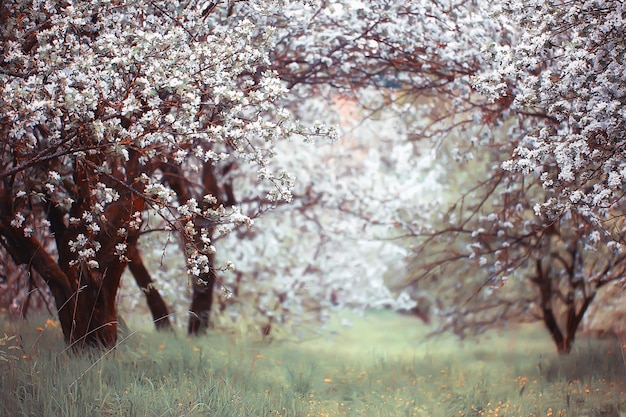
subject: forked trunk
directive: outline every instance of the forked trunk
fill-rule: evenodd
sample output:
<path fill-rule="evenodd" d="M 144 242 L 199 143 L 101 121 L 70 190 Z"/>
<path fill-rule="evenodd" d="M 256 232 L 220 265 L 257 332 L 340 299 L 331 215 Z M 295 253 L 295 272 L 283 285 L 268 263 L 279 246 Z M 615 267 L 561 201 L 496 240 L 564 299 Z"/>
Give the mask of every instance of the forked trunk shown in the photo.
<path fill-rule="evenodd" d="M 114 347 L 116 343 L 118 326 L 116 306 L 115 300 L 119 286 L 119 276 L 96 277 L 87 270 L 78 281 L 79 287 L 70 294 L 60 299 L 55 297 L 59 314 L 59 318 L 65 337 L 66 342 L 75 350 L 81 350 L 85 347 L 110 348 Z"/>
<path fill-rule="evenodd" d="M 29 264 L 46 281 L 55 300 L 59 319 L 66 343 L 74 349 L 79 350 L 87 346 L 109 348 L 114 346 L 117 338 L 117 325 L 115 300 L 122 269 L 113 267 L 107 270 L 107 274 L 101 276 L 95 275 L 87 268 L 79 265 L 63 271 L 58 264 L 42 247 L 41 242 L 31 236 L 27 236 L 4 221 L 0 221 L 0 233 L 3 245 L 17 264 Z"/>
<path fill-rule="evenodd" d="M 552 302 L 554 294 L 553 284 L 551 280 L 549 267 L 544 269 L 540 260 L 536 260 L 536 275 L 532 280 L 539 290 L 540 296 L 540 307 L 542 314 L 543 322 L 551 336 L 557 349 L 558 354 L 562 355 L 571 353 L 579 326 L 589 306 L 595 297 L 595 292 L 590 293 L 577 302 L 574 290 L 570 291 L 565 300 L 564 330 L 562 330 L 557 321 L 553 308 Z"/>

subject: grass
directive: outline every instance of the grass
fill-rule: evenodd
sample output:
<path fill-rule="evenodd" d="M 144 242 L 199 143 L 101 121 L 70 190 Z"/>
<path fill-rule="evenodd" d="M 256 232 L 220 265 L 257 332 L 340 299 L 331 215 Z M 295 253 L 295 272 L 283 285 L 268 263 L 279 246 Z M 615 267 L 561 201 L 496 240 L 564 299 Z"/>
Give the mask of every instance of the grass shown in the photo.
<path fill-rule="evenodd" d="M 449 337 L 426 339 L 427 328 L 410 317 L 401 317 L 389 312 L 376 312 L 364 318 L 351 317 L 355 325 L 347 330 L 334 325 L 321 337 L 294 342 L 287 334 L 270 342 L 217 333 L 196 339 L 148 331 L 133 333 L 115 350 L 105 355 L 100 352 L 78 357 L 66 351 L 57 322 L 43 318 L 6 327 L 7 336 L 0 344 L 0 416 L 257 416 L 294 417 L 317 416 L 557 416 L 626 417 L 626 372 L 619 343 L 615 341 L 580 340 L 574 352 L 564 359 L 557 356 L 549 338 L 540 327 L 526 326 L 504 332 L 493 333 L 479 342 L 461 342 Z"/>

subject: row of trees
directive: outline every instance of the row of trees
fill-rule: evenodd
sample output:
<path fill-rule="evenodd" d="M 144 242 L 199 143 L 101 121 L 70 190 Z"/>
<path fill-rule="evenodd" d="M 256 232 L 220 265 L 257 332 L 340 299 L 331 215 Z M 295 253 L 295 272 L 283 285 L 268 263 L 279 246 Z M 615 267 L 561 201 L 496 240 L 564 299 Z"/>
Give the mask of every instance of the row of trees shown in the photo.
<path fill-rule="evenodd" d="M 0 230 L 2 245 L 14 264 L 27 265 L 32 275 L 44 280 L 53 295 L 67 342 L 75 346 L 116 344 L 116 295 L 126 266 L 145 293 L 157 327 L 169 328 L 169 312 L 137 248 L 141 235 L 159 230 L 181 246 L 192 289 L 189 332 L 200 332 L 207 328 L 214 298 L 226 316 L 257 315 L 266 334 L 275 323 L 299 325 L 307 310 L 319 321 L 334 304 L 412 306 L 400 291 L 408 285 L 427 295 L 441 319 L 440 330 L 479 332 L 509 320 L 544 320 L 560 353 L 570 351 L 578 327 L 598 289 L 623 277 L 622 230 L 624 151 L 623 5 L 617 1 L 588 1 L 576 6 L 563 2 L 455 2 L 335 1 L 159 2 L 95 0 L 76 4 L 55 1 L 3 2 L 0 8 L 3 55 L 0 64 L 0 129 L 2 148 Z M 329 147 L 336 133 L 316 121 L 338 122 L 330 113 L 338 96 L 359 104 L 359 118 L 380 120 L 349 128 L 355 141 Z M 408 280 L 396 280 L 403 256 L 413 257 Z M 446 177 L 456 165 L 473 177 Z M 438 151 L 434 160 L 424 150 L 432 144 Z M 367 268 L 355 262 L 366 251 Z"/>

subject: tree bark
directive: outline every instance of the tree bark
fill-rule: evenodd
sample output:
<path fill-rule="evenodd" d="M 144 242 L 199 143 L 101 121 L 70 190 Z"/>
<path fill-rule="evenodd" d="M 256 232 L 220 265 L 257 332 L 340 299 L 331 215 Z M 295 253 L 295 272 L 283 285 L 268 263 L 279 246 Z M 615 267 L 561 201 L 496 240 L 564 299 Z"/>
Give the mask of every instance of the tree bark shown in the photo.
<path fill-rule="evenodd" d="M 172 326 L 170 320 L 168 307 L 158 291 L 154 286 L 149 272 L 144 264 L 139 251 L 136 245 L 129 246 L 127 254 L 129 261 L 129 268 L 137 284 L 144 294 L 146 298 L 147 304 L 153 317 L 153 321 L 157 330 L 172 330 Z"/>
<path fill-rule="evenodd" d="M 570 338 L 566 338 L 560 328 L 556 319 L 552 306 L 552 300 L 553 294 L 549 268 L 548 271 L 544 271 L 541 260 L 537 258 L 536 263 L 536 275 L 532 280 L 538 288 L 540 293 L 540 305 L 543 321 L 555 344 L 559 354 L 567 354 L 571 352 L 573 342 Z"/>
<path fill-rule="evenodd" d="M 47 216 L 50 230 L 56 244 L 56 260 L 49 250 L 49 245 L 45 245 L 35 237 L 12 225 L 17 209 L 12 190 L 8 183 L 0 183 L 0 235 L 3 244 L 16 264 L 28 264 L 45 280 L 53 295 L 66 343 L 77 351 L 87 346 L 113 348 L 117 340 L 117 322 L 116 299 L 122 273 L 126 267 L 126 263 L 117 252 L 117 244 L 124 244 L 131 248 L 136 245 L 139 233 L 135 228 L 126 236 L 117 232 L 122 228 L 126 228 L 134 214 L 144 210 L 145 203 L 140 194 L 142 184 L 137 190 L 126 184 L 137 176 L 137 155 L 133 152 L 125 171 L 115 171 L 111 175 L 102 177 L 98 170 L 105 162 L 96 159 L 76 161 L 71 177 L 65 177 L 63 186 L 73 201 L 69 210 L 49 199 L 42 207 L 30 208 L 38 216 Z M 86 223 L 72 224 L 66 222 L 66 217 L 82 218 L 85 213 L 91 213 L 93 206 L 93 184 L 105 181 L 119 191 L 119 199 L 106 205 L 99 221 L 101 230 L 91 230 Z M 88 260 L 98 262 L 90 266 L 86 260 L 78 260 L 72 241 L 76 242 L 81 235 L 90 239 L 88 245 L 94 244 L 94 256 Z"/>
<path fill-rule="evenodd" d="M 582 304 L 577 303 L 574 290 L 570 291 L 565 300 L 565 307 L 564 330 L 560 328 L 554 313 L 552 302 L 554 295 L 553 284 L 550 275 L 550 268 L 544 269 L 541 260 L 536 260 L 536 274 L 532 281 L 537 287 L 540 293 L 540 306 L 542 314 L 543 323 L 549 332 L 555 344 L 559 354 L 567 354 L 571 353 L 579 326 L 585 314 L 596 295 L 595 291 L 583 298 Z"/>
<path fill-rule="evenodd" d="M 40 274 L 50 288 L 56 303 L 59 319 L 66 343 L 75 350 L 80 350 L 86 346 L 91 346 L 109 348 L 114 346 L 117 338 L 117 326 L 115 300 L 120 277 L 115 275 L 115 271 L 98 279 L 84 267 L 79 265 L 64 272 L 55 261 L 42 247 L 41 242 L 31 236 L 24 236 L 23 232 L 7 224 L 6 217 L 2 216 L 0 223 L 0 232 L 3 244 L 13 259 L 17 264 L 27 264 Z"/>
<path fill-rule="evenodd" d="M 186 204 L 194 195 L 197 201 L 203 201 L 203 196 L 207 194 L 214 196 L 218 202 L 212 205 L 214 209 L 225 203 L 235 204 L 232 187 L 228 187 L 226 191 L 222 190 L 218 183 L 212 163 L 208 162 L 203 167 L 201 179 L 202 183 L 201 195 L 195 195 L 178 167 L 168 166 L 161 167 L 165 180 L 172 188 L 177 195 L 180 204 Z M 210 313 L 212 308 L 214 287 L 217 276 L 213 268 L 215 258 L 214 254 L 208 254 L 211 272 L 192 277 L 192 300 L 189 313 L 188 335 L 198 335 L 206 333 L 210 325 Z M 193 243 L 197 248 L 203 245 L 200 235 L 203 225 L 196 224 L 196 237 Z M 212 235 L 214 227 L 213 225 L 205 225 L 208 234 Z M 225 199 L 222 194 L 226 194 Z M 226 170 L 230 169 L 229 165 Z"/>
<path fill-rule="evenodd" d="M 584 298 L 583 302 L 579 309 L 577 310 L 576 301 L 571 294 L 571 299 L 568 299 L 567 306 L 567 317 L 565 325 L 566 334 L 565 335 L 565 340 L 563 344 L 566 351 L 562 353 L 570 353 L 573 347 L 579 326 L 588 308 L 597 294 L 595 292 Z"/>
<path fill-rule="evenodd" d="M 192 287 L 193 292 L 188 327 L 188 335 L 198 335 L 205 334 L 210 326 L 210 315 L 213 298 L 213 292 L 216 276 L 215 272 L 211 268 L 211 272 L 207 274 L 203 274 L 199 277 L 194 277 Z M 213 263 L 213 259 L 211 259 L 211 266 Z"/>

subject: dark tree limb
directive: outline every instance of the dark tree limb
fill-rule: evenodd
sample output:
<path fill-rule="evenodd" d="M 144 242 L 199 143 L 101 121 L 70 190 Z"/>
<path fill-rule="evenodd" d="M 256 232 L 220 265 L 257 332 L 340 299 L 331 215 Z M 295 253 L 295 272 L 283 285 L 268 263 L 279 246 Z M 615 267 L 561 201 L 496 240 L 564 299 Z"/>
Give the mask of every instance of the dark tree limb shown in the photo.
<path fill-rule="evenodd" d="M 137 284 L 146 297 L 146 301 L 152 315 L 155 326 L 157 330 L 173 330 L 171 325 L 168 307 L 162 297 L 158 290 L 154 287 L 152 278 L 144 263 L 136 244 L 128 246 L 127 255 L 129 259 L 128 266 Z"/>

